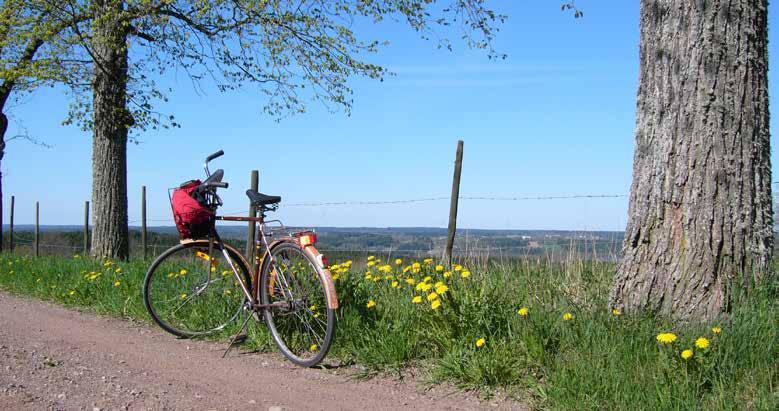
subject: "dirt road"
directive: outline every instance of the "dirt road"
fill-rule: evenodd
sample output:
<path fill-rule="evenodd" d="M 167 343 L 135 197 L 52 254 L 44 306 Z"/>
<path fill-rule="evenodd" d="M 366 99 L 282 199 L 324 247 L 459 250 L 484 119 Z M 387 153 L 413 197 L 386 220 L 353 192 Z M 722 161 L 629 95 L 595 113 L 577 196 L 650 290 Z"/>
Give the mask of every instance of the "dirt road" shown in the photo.
<path fill-rule="evenodd" d="M 512 402 L 482 402 L 473 394 L 462 393 L 451 387 L 436 387 L 425 392 L 414 378 L 398 381 L 386 378 L 358 381 L 351 377 L 356 371 L 352 369 L 302 369 L 287 362 L 278 354 L 239 353 L 234 350 L 225 358 L 220 358 L 226 344 L 200 341 L 179 340 L 161 331 L 148 326 L 71 310 L 45 302 L 13 296 L 0 292 L 0 409 L 85 409 L 89 410 L 150 409 L 251 409 L 269 410 L 338 409 L 521 409 L 520 405 Z"/>

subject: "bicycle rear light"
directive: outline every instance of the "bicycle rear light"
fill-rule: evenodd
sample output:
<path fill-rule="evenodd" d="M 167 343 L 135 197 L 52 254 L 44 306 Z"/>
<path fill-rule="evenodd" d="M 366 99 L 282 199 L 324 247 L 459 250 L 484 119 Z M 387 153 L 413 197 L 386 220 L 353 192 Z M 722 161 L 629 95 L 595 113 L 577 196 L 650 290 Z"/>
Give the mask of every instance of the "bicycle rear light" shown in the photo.
<path fill-rule="evenodd" d="M 299 235 L 298 238 L 299 243 L 301 247 L 311 246 L 312 245 L 316 244 L 317 238 L 315 233 L 311 232 L 307 232 Z"/>

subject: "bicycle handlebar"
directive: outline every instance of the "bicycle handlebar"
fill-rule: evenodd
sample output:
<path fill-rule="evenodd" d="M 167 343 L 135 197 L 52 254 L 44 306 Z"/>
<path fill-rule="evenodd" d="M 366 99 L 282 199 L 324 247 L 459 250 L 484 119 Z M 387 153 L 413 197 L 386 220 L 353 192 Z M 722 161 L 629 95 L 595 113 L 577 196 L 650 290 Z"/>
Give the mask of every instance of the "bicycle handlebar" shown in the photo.
<path fill-rule="evenodd" d="M 229 184 L 226 182 L 210 182 L 205 185 L 207 185 L 212 187 L 221 188 L 228 188 Z"/>
<path fill-rule="evenodd" d="M 210 155 L 206 158 L 206 162 L 209 162 L 216 158 L 217 158 L 223 155 L 224 153 L 223 149 L 218 151 Z"/>

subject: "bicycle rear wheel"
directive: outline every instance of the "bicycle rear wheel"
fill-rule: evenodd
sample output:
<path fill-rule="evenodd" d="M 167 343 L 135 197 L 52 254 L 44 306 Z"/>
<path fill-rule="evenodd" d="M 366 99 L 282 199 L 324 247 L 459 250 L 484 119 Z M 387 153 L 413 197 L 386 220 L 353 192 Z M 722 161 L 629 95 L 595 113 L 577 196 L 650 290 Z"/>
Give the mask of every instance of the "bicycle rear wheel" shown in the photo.
<path fill-rule="evenodd" d="M 154 321 L 166 331 L 179 337 L 188 338 L 209 334 L 220 330 L 239 316 L 245 305 L 246 298 L 229 264 L 221 253 L 218 243 L 214 243 L 211 256 L 208 241 L 194 241 L 175 246 L 166 251 L 153 262 L 145 277 L 143 295 L 146 308 Z M 225 245 L 227 251 L 234 266 L 250 290 L 251 278 L 245 262 L 235 250 Z"/>
<path fill-rule="evenodd" d="M 286 242 L 272 248 L 266 258 L 260 277 L 260 299 L 263 304 L 277 304 L 281 306 L 264 309 L 264 318 L 276 345 L 289 360 L 298 365 L 306 367 L 314 366 L 324 358 L 330 348 L 334 336 L 335 322 L 335 311 L 328 307 L 325 291 L 327 285 L 322 282 L 321 269 L 297 244 Z"/>

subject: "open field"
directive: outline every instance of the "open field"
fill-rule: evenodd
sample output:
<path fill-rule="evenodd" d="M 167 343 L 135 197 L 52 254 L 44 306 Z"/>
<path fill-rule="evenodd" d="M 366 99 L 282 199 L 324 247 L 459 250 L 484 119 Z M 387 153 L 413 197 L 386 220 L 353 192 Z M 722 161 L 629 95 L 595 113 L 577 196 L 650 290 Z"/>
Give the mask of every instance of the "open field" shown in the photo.
<path fill-rule="evenodd" d="M 775 284 L 744 296 L 729 317 L 711 325 L 685 325 L 664 319 L 610 312 L 605 305 L 613 264 L 575 260 L 552 262 L 539 258 L 461 261 L 459 266 L 444 267 L 431 260 L 388 261 L 382 256 L 348 262 L 345 255 L 332 265 L 341 304 L 337 336 L 330 356 L 342 363 L 357 365 L 364 375 L 401 375 L 413 368 L 431 383 L 444 381 L 479 391 L 483 396 L 508 395 L 536 408 L 567 409 L 777 409 L 779 405 L 779 326 Z M 0 288 L 11 292 L 55 301 L 66 306 L 86 307 L 98 313 L 149 321 L 139 293 L 147 264 L 140 262 L 95 261 L 79 257 L 25 257 L 3 254 L 0 261 Z M 263 327 L 252 327 L 247 349 L 275 350 Z M 670 338 L 663 333 L 673 333 L 677 339 Z"/>

